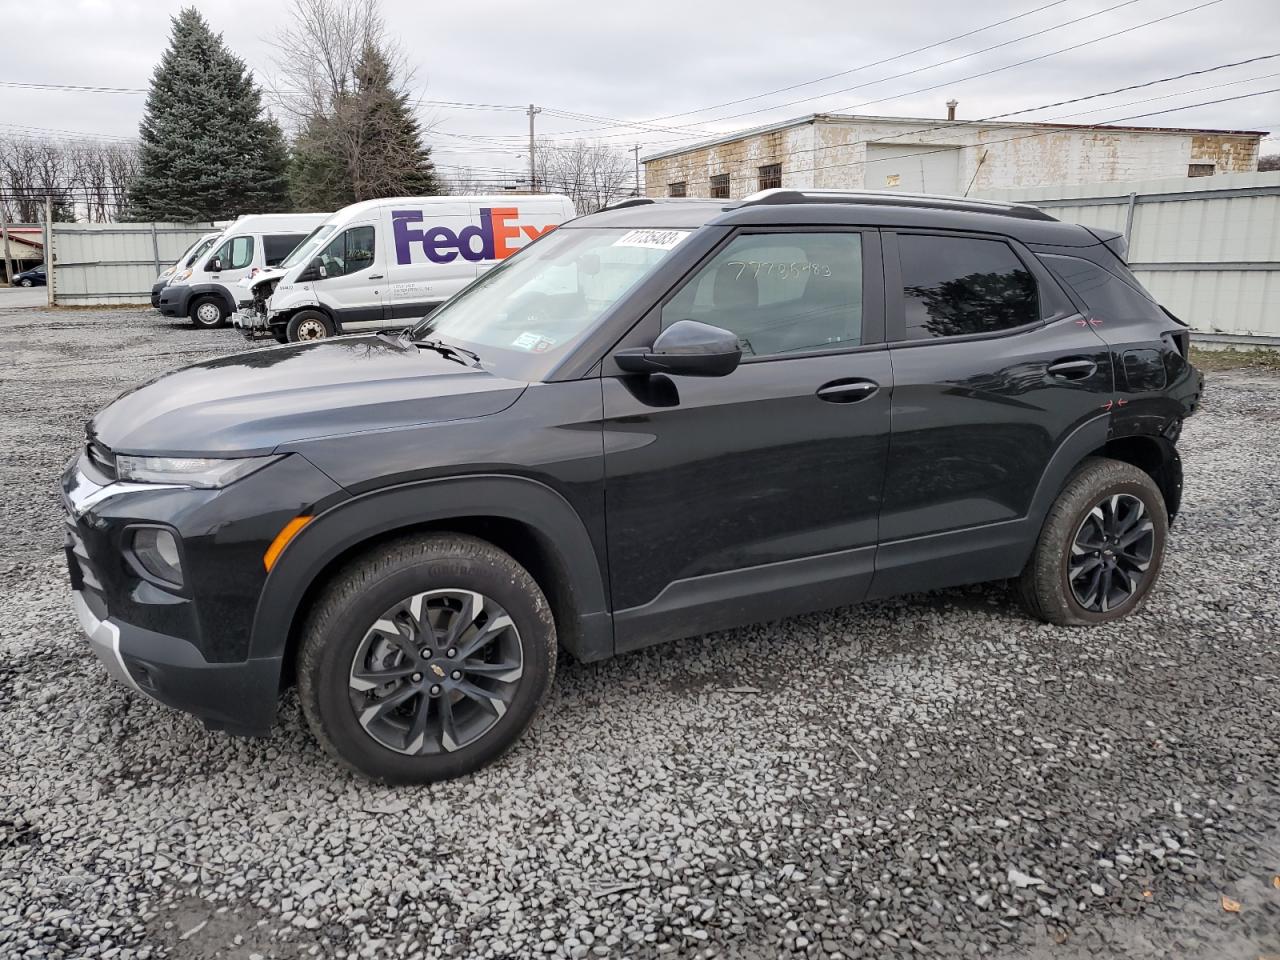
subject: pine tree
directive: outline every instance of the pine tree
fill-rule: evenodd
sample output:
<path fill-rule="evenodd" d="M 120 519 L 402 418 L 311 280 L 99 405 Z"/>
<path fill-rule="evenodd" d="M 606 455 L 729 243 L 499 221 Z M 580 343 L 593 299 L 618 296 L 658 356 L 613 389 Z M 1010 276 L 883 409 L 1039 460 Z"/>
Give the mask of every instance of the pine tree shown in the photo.
<path fill-rule="evenodd" d="M 287 186 L 287 151 L 280 126 L 263 112 L 262 95 L 245 63 L 233 54 L 194 7 L 185 8 L 172 20 L 173 28 L 169 45 L 154 72 L 140 129 L 140 170 L 130 189 L 130 215 L 134 220 L 183 221 L 226 219 L 247 213 L 275 212 L 289 209 Z"/>
<path fill-rule="evenodd" d="M 339 90 L 331 99 L 328 113 L 309 116 L 294 141 L 290 176 L 293 201 L 300 207 L 335 210 L 361 200 L 393 196 L 422 196 L 438 194 L 442 188 L 427 146 L 423 142 L 422 130 L 410 107 L 407 94 L 397 89 L 390 62 L 376 44 L 367 44 L 362 51 L 348 89 Z"/>

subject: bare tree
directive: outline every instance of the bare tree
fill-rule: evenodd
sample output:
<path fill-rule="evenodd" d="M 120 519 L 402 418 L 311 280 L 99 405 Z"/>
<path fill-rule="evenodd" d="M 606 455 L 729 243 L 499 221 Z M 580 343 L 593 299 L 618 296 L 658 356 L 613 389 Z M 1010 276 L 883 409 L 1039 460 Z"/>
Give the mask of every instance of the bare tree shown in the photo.
<path fill-rule="evenodd" d="M 1258 162 L 1258 172 L 1265 172 L 1280 171 L 1280 154 L 1272 154 L 1260 156 Z"/>
<path fill-rule="evenodd" d="M 46 196 L 53 196 L 55 219 L 81 219 L 104 222 L 120 219 L 125 205 L 128 185 L 136 171 L 138 157 L 133 143 L 86 141 L 65 141 L 19 137 L 0 138 L 0 201 L 8 218 L 15 222 L 37 222 L 43 220 Z"/>
<path fill-rule="evenodd" d="M 570 197 L 581 214 L 595 212 L 613 201 L 631 194 L 632 167 L 625 154 L 599 141 L 589 142 L 580 140 L 568 145 L 559 145 L 545 140 L 535 144 L 535 171 L 539 186 L 550 192 L 562 193 Z"/>
<path fill-rule="evenodd" d="M 293 188 L 296 202 L 332 209 L 353 201 L 402 193 L 434 193 L 440 188 L 410 97 L 412 74 L 406 55 L 388 37 L 376 0 L 294 0 L 290 24 L 276 45 L 281 87 L 275 91 L 281 110 L 294 128 Z"/>

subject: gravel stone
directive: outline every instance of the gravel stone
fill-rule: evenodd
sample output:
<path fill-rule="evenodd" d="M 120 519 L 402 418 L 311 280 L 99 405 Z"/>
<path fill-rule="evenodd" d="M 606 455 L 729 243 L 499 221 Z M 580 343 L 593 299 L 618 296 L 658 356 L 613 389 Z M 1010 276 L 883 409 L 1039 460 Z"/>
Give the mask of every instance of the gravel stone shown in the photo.
<path fill-rule="evenodd" d="M 394 790 L 351 777 L 324 758 L 305 730 L 295 697 L 286 696 L 271 740 L 225 737 L 112 683 L 83 645 L 67 601 L 57 476 L 81 441 L 84 419 L 123 390 L 177 366 L 246 348 L 234 330 L 203 332 L 140 309 L 8 309 L 0 289 L 0 935 L 0 957 L 73 958 L 531 957 L 979 957 L 1072 960 L 1177 957 L 1252 960 L 1280 949 L 1280 714 L 1280 376 L 1238 371 L 1211 374 L 1203 410 L 1185 428 L 1186 491 L 1162 579 L 1139 614 L 1115 625 L 1067 631 L 1027 619 L 999 584 L 885 601 L 681 641 L 592 665 L 563 661 L 545 710 L 517 750 L 476 776 L 420 789 Z"/>

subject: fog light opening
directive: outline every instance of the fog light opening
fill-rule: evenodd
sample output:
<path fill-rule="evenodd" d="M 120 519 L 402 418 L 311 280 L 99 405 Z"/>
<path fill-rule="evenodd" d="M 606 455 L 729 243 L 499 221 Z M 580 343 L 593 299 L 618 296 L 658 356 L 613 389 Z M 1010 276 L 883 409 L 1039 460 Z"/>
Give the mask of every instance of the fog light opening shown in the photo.
<path fill-rule="evenodd" d="M 176 539 L 172 532 L 162 528 L 149 527 L 136 530 L 133 535 L 132 550 L 139 564 L 150 575 L 164 582 L 179 586 L 183 583 L 181 559 Z"/>

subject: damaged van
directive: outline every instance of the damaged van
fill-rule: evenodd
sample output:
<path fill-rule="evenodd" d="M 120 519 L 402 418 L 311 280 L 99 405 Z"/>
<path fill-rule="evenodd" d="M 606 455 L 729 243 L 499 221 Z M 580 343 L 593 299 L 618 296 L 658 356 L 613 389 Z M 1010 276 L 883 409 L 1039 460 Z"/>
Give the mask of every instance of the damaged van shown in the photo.
<path fill-rule="evenodd" d="M 362 201 L 340 210 L 319 226 L 275 269 L 262 271 L 237 284 L 238 310 L 231 321 L 250 337 L 272 336 L 280 343 L 321 339 L 345 332 L 405 327 L 424 316 L 491 267 L 576 214 L 568 197 L 548 195 L 393 198 Z"/>

